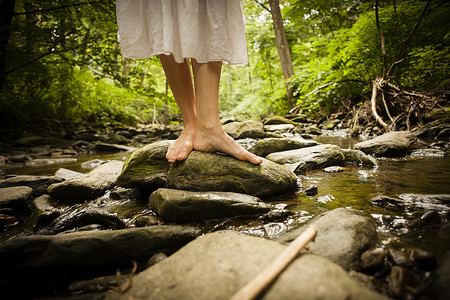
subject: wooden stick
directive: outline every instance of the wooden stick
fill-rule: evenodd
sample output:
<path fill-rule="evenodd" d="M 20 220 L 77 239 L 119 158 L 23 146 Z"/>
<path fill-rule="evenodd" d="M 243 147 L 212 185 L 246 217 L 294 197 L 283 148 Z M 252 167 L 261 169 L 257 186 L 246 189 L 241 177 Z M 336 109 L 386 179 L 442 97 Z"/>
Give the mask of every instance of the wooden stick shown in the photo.
<path fill-rule="evenodd" d="M 259 295 L 261 291 L 265 289 L 287 266 L 296 257 L 303 247 L 315 237 L 317 230 L 314 225 L 311 225 L 288 246 L 279 256 L 260 273 L 238 291 L 230 300 L 249 300 L 253 299 Z"/>

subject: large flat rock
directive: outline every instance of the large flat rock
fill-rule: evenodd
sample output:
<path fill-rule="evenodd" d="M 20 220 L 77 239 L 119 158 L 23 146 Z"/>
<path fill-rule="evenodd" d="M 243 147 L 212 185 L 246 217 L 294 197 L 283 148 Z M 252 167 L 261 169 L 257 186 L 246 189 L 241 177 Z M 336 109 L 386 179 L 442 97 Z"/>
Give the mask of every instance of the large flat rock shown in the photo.
<path fill-rule="evenodd" d="M 0 188 L 0 208 L 5 207 L 22 207 L 27 205 L 31 197 L 32 192 L 32 188 L 25 186 L 16 186 L 14 187 Z"/>
<path fill-rule="evenodd" d="M 245 236 L 234 232 L 225 231 L 205 235 L 191 242 L 173 255 L 151 267 L 134 277 L 132 286 L 125 294 L 111 293 L 106 294 L 106 299 L 193 299 L 197 300 L 208 299 L 230 299 L 241 287 L 255 276 L 287 247 L 276 242 L 256 237 Z M 381 295 L 361 286 L 356 282 L 340 267 L 327 259 L 314 255 L 301 255 L 292 262 L 264 293 L 259 299 L 343 299 L 387 299 Z"/>
<path fill-rule="evenodd" d="M 100 268 L 116 268 L 122 266 L 129 266 L 132 261 L 145 262 L 155 253 L 165 249 L 178 249 L 199 235 L 200 231 L 194 227 L 166 225 L 162 226 L 155 226 L 108 231 L 83 231 L 58 235 L 39 235 L 18 237 L 0 244 L 0 274 L 2 278 L 10 273 L 22 271 L 39 272 L 39 270 L 67 271 L 71 270 L 94 270 Z"/>
<path fill-rule="evenodd" d="M 174 163 L 171 167 L 168 176 L 168 187 L 176 189 L 195 191 L 218 191 L 242 193 L 251 195 L 262 198 L 284 193 L 297 189 L 297 176 L 285 167 L 265 159 L 260 165 L 254 165 L 228 156 L 212 153 L 193 151 L 189 155 L 185 161 Z"/>
<path fill-rule="evenodd" d="M 378 239 L 376 229 L 376 221 L 367 213 L 353 209 L 339 208 L 328 212 L 313 222 L 318 230 L 318 234 L 313 242 L 309 243 L 309 248 L 312 253 L 329 259 L 347 270 L 358 267 L 360 263 L 360 257 L 363 252 L 372 247 L 376 246 Z M 306 225 L 285 235 L 281 240 L 286 241 L 292 240 L 305 230 Z"/>
<path fill-rule="evenodd" d="M 256 142 L 254 146 L 249 149 L 249 152 L 253 153 L 259 156 L 264 157 L 271 153 L 291 150 L 314 146 L 318 145 L 318 142 L 311 140 L 307 140 L 300 138 L 265 138 Z"/>
<path fill-rule="evenodd" d="M 371 154 L 375 156 L 382 157 L 395 157 L 402 156 L 406 154 L 411 151 L 410 146 L 415 142 L 417 138 L 411 133 L 407 131 L 393 131 L 379 136 L 372 139 L 361 142 L 354 145 L 354 149 L 360 150 L 367 154 Z"/>
<path fill-rule="evenodd" d="M 52 197 L 64 202 L 81 202 L 94 199 L 102 195 L 115 184 L 117 178 L 122 170 L 123 162 L 112 160 L 96 168 L 84 176 L 80 178 L 69 180 L 59 183 L 53 184 L 48 187 L 48 194 Z"/>
<path fill-rule="evenodd" d="M 63 181 L 55 176 L 45 176 L 23 175 L 17 175 L 19 176 L 14 176 L 6 179 L 0 180 L 0 188 L 18 186 L 27 186 L 33 189 L 32 196 L 36 197 L 46 193 L 48 186 L 54 183 L 57 183 Z"/>
<path fill-rule="evenodd" d="M 298 174 L 302 174 L 307 171 L 324 168 L 329 166 L 340 165 L 344 164 L 345 157 L 340 147 L 329 144 L 323 144 L 315 146 L 298 149 L 279 152 L 269 154 L 266 158 L 274 162 L 285 165 Z"/>
<path fill-rule="evenodd" d="M 205 219 L 215 219 L 231 217 L 239 215 L 255 215 L 267 213 L 270 209 L 270 206 L 262 202 L 256 197 L 244 194 L 225 192 L 195 192 L 179 190 L 161 188 L 152 193 L 149 199 L 149 206 L 154 211 L 165 221 L 197 221 Z"/>

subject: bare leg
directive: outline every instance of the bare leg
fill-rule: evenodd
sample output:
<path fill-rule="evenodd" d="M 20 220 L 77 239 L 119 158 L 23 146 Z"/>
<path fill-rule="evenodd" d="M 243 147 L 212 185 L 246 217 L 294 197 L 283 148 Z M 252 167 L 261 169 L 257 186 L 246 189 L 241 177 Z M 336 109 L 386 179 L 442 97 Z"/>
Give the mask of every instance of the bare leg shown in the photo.
<path fill-rule="evenodd" d="M 262 159 L 244 149 L 225 132 L 220 122 L 219 113 L 219 86 L 222 62 L 217 62 L 199 63 L 194 59 L 192 59 L 196 100 L 197 128 L 194 143 L 194 149 L 199 151 L 212 152 L 219 151 L 230 155 L 240 160 L 247 161 L 256 164 L 260 164 Z"/>
<path fill-rule="evenodd" d="M 196 129 L 196 121 L 195 98 L 189 61 L 185 59 L 184 63 L 176 63 L 172 55 L 160 55 L 159 57 L 167 78 L 168 82 L 178 106 L 182 114 L 184 123 L 184 129 L 178 138 L 169 148 L 166 155 L 167 160 L 172 163 L 178 160 L 179 161 L 186 159 L 189 153 L 193 150 L 193 146 Z"/>

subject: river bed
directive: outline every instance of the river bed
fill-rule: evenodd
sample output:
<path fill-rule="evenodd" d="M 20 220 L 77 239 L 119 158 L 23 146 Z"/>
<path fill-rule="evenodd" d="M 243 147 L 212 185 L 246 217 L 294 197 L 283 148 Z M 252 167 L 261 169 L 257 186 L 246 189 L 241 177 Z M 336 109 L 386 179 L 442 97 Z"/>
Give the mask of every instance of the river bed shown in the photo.
<path fill-rule="evenodd" d="M 379 165 L 373 169 L 356 165 L 346 165 L 341 172 L 326 172 L 322 170 L 313 171 L 299 177 L 299 192 L 268 199 L 271 203 L 281 208 L 286 208 L 295 214 L 284 220 L 276 222 L 262 222 L 258 220 L 243 220 L 238 218 L 225 223 L 208 223 L 212 231 L 225 228 L 260 236 L 275 238 L 288 230 L 299 226 L 327 210 L 342 207 L 349 207 L 367 212 L 379 220 L 379 234 L 383 244 L 391 244 L 397 247 L 408 246 L 416 246 L 432 252 L 438 257 L 450 249 L 450 227 L 446 226 L 437 228 L 433 227 L 421 228 L 412 230 L 398 225 L 421 215 L 428 210 L 437 210 L 442 213 L 450 209 L 449 203 L 444 207 L 429 207 L 425 208 L 415 205 L 406 206 L 404 210 L 389 210 L 373 205 L 371 199 L 376 196 L 381 195 L 392 197 L 397 197 L 407 193 L 418 194 L 450 194 L 450 156 L 408 156 L 404 158 L 392 159 L 378 159 Z M 81 163 L 87 161 L 95 159 L 108 160 L 126 160 L 130 153 L 123 152 L 111 154 L 103 154 L 99 153 L 79 155 L 76 162 L 36 166 L 29 166 L 18 164 L 4 166 L 0 169 L 1 175 L 15 174 L 20 175 L 52 175 L 60 168 L 86 173 L 91 170 L 81 168 Z M 359 140 L 349 137 L 338 135 L 319 137 L 318 142 L 335 144 L 343 148 L 350 148 Z M 8 239 L 13 235 L 23 233 L 24 228 L 15 228 L 1 234 L 0 240 Z M 310 186 L 318 186 L 318 193 L 314 196 L 306 196 L 302 191 Z"/>

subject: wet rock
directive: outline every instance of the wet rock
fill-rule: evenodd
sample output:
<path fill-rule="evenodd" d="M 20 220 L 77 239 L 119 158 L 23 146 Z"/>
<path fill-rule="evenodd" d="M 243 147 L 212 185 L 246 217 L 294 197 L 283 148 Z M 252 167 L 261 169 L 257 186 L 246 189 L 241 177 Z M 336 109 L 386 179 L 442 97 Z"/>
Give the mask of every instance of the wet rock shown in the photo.
<path fill-rule="evenodd" d="M 135 223 L 134 223 L 136 227 L 142 227 L 149 226 L 158 225 L 161 223 L 161 219 L 156 216 L 150 215 L 142 215 L 144 216 L 140 216 L 135 219 Z"/>
<path fill-rule="evenodd" d="M 30 207 L 31 209 L 31 215 L 30 220 L 31 226 L 35 231 L 42 227 L 50 224 L 54 220 L 61 215 L 61 211 L 58 207 L 57 209 L 55 201 L 48 195 L 43 195 L 35 199 L 34 199 Z"/>
<path fill-rule="evenodd" d="M 197 151 L 192 151 L 185 161 L 174 163 L 171 167 L 168 177 L 168 187 L 176 189 L 196 191 L 218 191 L 242 193 L 251 195 L 262 198 L 284 193 L 297 189 L 297 176 L 285 167 L 264 159 L 260 165 L 254 165 L 250 163 L 241 161 L 231 157 L 215 153 L 209 153 Z"/>
<path fill-rule="evenodd" d="M 321 129 L 316 125 L 314 124 L 312 125 L 310 125 L 305 128 L 305 133 L 311 135 L 318 136 L 316 135 L 321 135 L 322 133 Z"/>
<path fill-rule="evenodd" d="M 408 286 L 412 286 L 412 278 L 413 274 L 410 270 L 399 266 L 393 266 L 390 273 L 388 277 L 388 286 L 390 294 L 395 297 L 405 296 L 408 290 Z"/>
<path fill-rule="evenodd" d="M 99 203 L 99 207 L 101 207 L 106 211 L 117 216 L 119 218 L 123 220 L 132 220 L 143 213 L 148 212 L 148 203 L 145 201 L 138 201 L 133 199 L 123 200 L 115 200 L 108 198 L 100 198 L 95 202 Z M 148 200 L 148 195 L 145 199 Z"/>
<path fill-rule="evenodd" d="M 62 180 L 54 176 L 44 176 L 22 175 L 10 177 L 6 179 L 0 180 L 0 188 L 6 187 L 19 186 L 27 186 L 33 189 L 32 196 L 37 197 L 47 192 L 47 188 L 50 184 L 61 182 Z"/>
<path fill-rule="evenodd" d="M 388 210 L 392 210 L 396 211 L 401 210 L 403 209 L 404 203 L 400 200 L 396 198 L 380 195 L 378 196 L 374 197 L 371 200 L 372 204 L 384 208 Z"/>
<path fill-rule="evenodd" d="M 78 172 L 63 168 L 59 168 L 55 173 L 55 177 L 59 178 L 63 180 L 70 180 L 80 178 L 84 176 L 86 174 Z"/>
<path fill-rule="evenodd" d="M 380 248 L 375 248 L 377 249 L 368 250 L 362 253 L 361 258 L 361 266 L 364 270 L 369 271 L 377 271 L 383 268 L 387 260 L 387 256 L 388 252 L 386 249 Z"/>
<path fill-rule="evenodd" d="M 25 162 L 25 165 L 28 166 L 41 166 L 57 164 L 73 163 L 77 161 L 77 159 L 75 158 L 51 158 L 47 159 L 39 158 L 38 159 L 34 159 L 30 161 Z"/>
<path fill-rule="evenodd" d="M 24 207 L 28 204 L 31 199 L 32 189 L 26 186 L 16 186 L 14 187 L 0 188 L 0 208 L 4 207 L 13 208 Z"/>
<path fill-rule="evenodd" d="M 88 152 L 88 151 L 92 146 L 92 144 L 86 141 L 80 140 L 78 141 L 77 141 L 72 144 L 72 148 L 79 153 L 84 153 Z"/>
<path fill-rule="evenodd" d="M 285 124 L 289 124 L 296 125 L 297 123 L 287 118 L 280 116 L 273 116 L 263 120 L 263 124 L 266 125 L 270 125 Z"/>
<path fill-rule="evenodd" d="M 100 166 L 101 165 L 105 163 L 106 163 L 106 161 L 98 159 L 93 159 L 95 160 L 90 160 L 82 163 L 81 166 L 81 168 L 86 169 L 93 169 Z"/>
<path fill-rule="evenodd" d="M 375 158 L 369 156 L 360 150 L 350 149 L 341 149 L 342 153 L 343 153 L 345 158 L 344 158 L 346 162 L 354 163 L 365 166 L 377 166 L 378 164 Z"/>
<path fill-rule="evenodd" d="M 264 126 L 264 130 L 266 133 L 269 132 L 276 132 L 278 133 L 289 132 L 295 128 L 295 126 L 291 124 L 280 124 L 276 125 L 266 125 Z"/>
<path fill-rule="evenodd" d="M 435 227 L 440 227 L 438 226 L 442 224 L 442 219 L 438 211 L 429 211 L 425 213 L 421 216 L 421 217 L 410 222 L 408 225 L 409 228 L 414 228 Z"/>
<path fill-rule="evenodd" d="M 446 210 L 450 210 L 450 194 L 421 194 L 406 193 L 398 195 L 398 196 L 402 202 L 406 205 L 410 205 L 427 209 Z"/>
<path fill-rule="evenodd" d="M 135 188 L 154 190 L 160 187 L 166 186 L 167 174 L 170 167 L 170 164 L 165 157 L 168 148 L 171 142 L 165 141 L 161 141 L 146 146 L 132 153 L 124 165 L 123 171 L 117 179 L 117 185 L 122 187 Z"/>
<path fill-rule="evenodd" d="M 450 285 L 448 284 L 450 281 L 450 251 L 447 251 L 438 262 L 436 270 L 433 274 L 432 281 L 430 288 L 431 293 L 435 299 L 441 300 L 445 300 L 450 299 Z"/>
<path fill-rule="evenodd" d="M 302 114 L 298 114 L 294 115 L 288 115 L 285 117 L 291 120 L 294 122 L 299 123 L 303 123 L 307 122 L 307 118 L 306 115 Z"/>
<path fill-rule="evenodd" d="M 164 253 L 162 251 L 151 256 L 149 260 L 148 260 L 146 264 L 146 268 L 148 268 L 162 261 L 167 258 L 167 255 Z"/>
<path fill-rule="evenodd" d="M 9 159 L 1 155 L 0 156 L 0 166 L 3 166 L 9 163 L 10 163 Z"/>
<path fill-rule="evenodd" d="M 122 135 L 118 134 L 110 134 L 109 138 L 106 141 L 107 144 L 120 145 L 125 145 L 128 141 L 126 137 Z"/>
<path fill-rule="evenodd" d="M 81 202 L 94 199 L 102 195 L 115 184 L 116 180 L 122 169 L 123 162 L 114 160 L 102 165 L 80 178 L 66 181 L 59 183 L 53 184 L 48 187 L 48 194 L 54 198 L 64 202 Z"/>
<path fill-rule="evenodd" d="M 309 187 L 304 191 L 305 195 L 310 196 L 314 196 L 318 194 L 318 186 L 313 185 Z"/>
<path fill-rule="evenodd" d="M 388 256 L 391 261 L 395 264 L 399 266 L 407 267 L 411 265 L 410 259 L 409 258 L 404 251 L 404 249 L 399 250 L 391 248 L 388 251 L 389 256 Z"/>
<path fill-rule="evenodd" d="M 329 166 L 331 167 L 327 167 L 323 169 L 324 172 L 331 173 L 336 173 L 343 172 L 344 170 L 344 168 L 339 166 Z"/>
<path fill-rule="evenodd" d="M 247 282 L 256 276 L 267 265 L 287 247 L 276 242 L 261 238 L 241 235 L 233 232 L 225 231 L 205 235 L 193 241 L 163 261 L 147 269 L 134 277 L 132 287 L 123 295 L 113 293 L 107 294 L 106 299 L 121 299 L 125 298 L 154 299 L 229 299 Z M 350 278 L 346 272 L 328 260 L 314 255 L 302 255 L 294 260 L 273 283 L 261 297 L 261 299 L 294 299 L 298 298 L 307 299 L 347 299 L 351 297 L 357 299 L 385 299 L 382 295 L 363 287 Z"/>
<path fill-rule="evenodd" d="M 270 206 L 262 202 L 257 198 L 249 195 L 226 192 L 194 192 L 170 189 L 161 188 L 152 193 L 149 199 L 149 207 L 160 216 L 163 221 L 197 221 L 205 219 L 215 219 L 226 218 L 241 215 L 257 215 L 266 213 L 270 210 Z"/>
<path fill-rule="evenodd" d="M 335 145 L 323 144 L 324 145 L 319 145 L 300 149 L 285 151 L 269 154 L 266 158 L 277 163 L 286 165 L 291 170 L 298 174 L 302 174 L 308 171 L 323 168 L 334 165 L 340 165 L 344 163 L 344 155 L 339 147 Z"/>
<path fill-rule="evenodd" d="M 223 126 L 224 130 L 232 137 L 235 139 L 252 138 L 264 138 L 264 131 L 263 124 L 259 122 L 255 121 L 246 121 L 244 122 L 235 122 L 229 123 Z"/>
<path fill-rule="evenodd" d="M 347 270 L 354 269 L 359 267 L 361 254 L 368 249 L 375 246 L 378 241 L 376 229 L 376 222 L 370 215 L 364 212 L 351 209 L 339 208 L 327 212 L 312 223 L 316 226 L 318 232 L 314 241 L 308 244 L 310 251 L 314 254 L 325 257 L 329 259 Z M 291 241 L 305 230 L 306 226 L 288 233 L 281 239 L 284 241 Z"/>
<path fill-rule="evenodd" d="M 141 201 L 146 199 L 145 195 L 139 189 L 135 188 L 128 188 L 116 187 L 111 191 L 109 196 L 111 199 L 118 200 L 134 200 Z"/>
<path fill-rule="evenodd" d="M 445 156 L 445 152 L 441 150 L 437 149 L 416 149 L 418 150 L 414 150 L 411 154 L 412 157 L 422 157 L 420 156 L 429 157 L 441 157 Z"/>
<path fill-rule="evenodd" d="M 14 215 L 14 213 L 12 209 L 8 208 L 0 208 L 0 229 L 2 229 L 10 227 L 18 224 L 19 222 Z"/>
<path fill-rule="evenodd" d="M 428 270 L 432 268 L 436 265 L 436 257 L 432 252 L 428 251 L 416 247 L 413 247 L 406 249 L 407 254 L 412 264 L 423 269 Z"/>
<path fill-rule="evenodd" d="M 123 145 L 117 144 L 111 144 L 100 142 L 96 142 L 93 146 L 91 150 L 97 152 L 131 152 L 137 150 L 137 148 Z"/>
<path fill-rule="evenodd" d="M 369 289 L 378 291 L 380 290 L 378 282 L 376 281 L 374 277 L 354 270 L 350 270 L 349 275 L 353 278 L 359 282 L 364 286 Z"/>
<path fill-rule="evenodd" d="M 306 147 L 314 146 L 318 145 L 318 142 L 312 140 L 308 140 L 297 138 L 265 138 L 258 141 L 254 146 L 249 149 L 249 152 L 253 153 L 259 156 L 264 157 L 271 153 L 303 148 Z"/>
<path fill-rule="evenodd" d="M 165 249 L 173 250 L 181 247 L 198 236 L 201 232 L 193 227 L 164 225 L 166 226 L 156 226 L 107 231 L 88 231 L 48 236 L 39 235 L 18 237 L 0 244 L 0 263 L 2 267 L 0 271 L 1 278 L 20 270 L 22 276 L 30 276 L 38 273 L 42 270 L 52 271 L 58 274 L 66 274 L 76 270 L 94 270 L 100 268 L 107 268 L 128 267 L 133 260 L 139 263 L 145 263 L 151 255 Z"/>
<path fill-rule="evenodd" d="M 263 215 L 259 218 L 260 220 L 268 222 L 283 221 L 295 214 L 293 212 L 286 209 L 272 209 L 267 213 Z"/>
<path fill-rule="evenodd" d="M 18 154 L 14 155 L 9 155 L 7 158 L 8 162 L 11 163 L 24 163 L 32 160 L 32 157 L 29 156 L 24 154 Z"/>
<path fill-rule="evenodd" d="M 41 234 L 54 234 L 62 232 L 76 228 L 80 228 L 88 225 L 97 224 L 101 226 L 101 229 L 121 229 L 125 228 L 125 223 L 116 215 L 108 212 L 102 209 L 91 209 L 79 211 L 75 210 L 74 212 L 67 213 L 62 215 L 57 218 L 46 228 L 41 229 L 39 232 Z"/>
<path fill-rule="evenodd" d="M 354 145 L 354 149 L 360 150 L 367 154 L 371 154 L 378 157 L 397 157 L 402 156 L 406 154 L 411 151 L 410 146 L 416 141 L 416 137 L 409 132 L 405 131 L 393 131 L 376 137 L 372 139 L 361 142 Z"/>
<path fill-rule="evenodd" d="M 323 123 L 322 125 L 322 129 L 325 130 L 332 130 L 338 126 L 341 122 L 341 120 L 337 119 L 332 119 L 328 121 Z"/>

